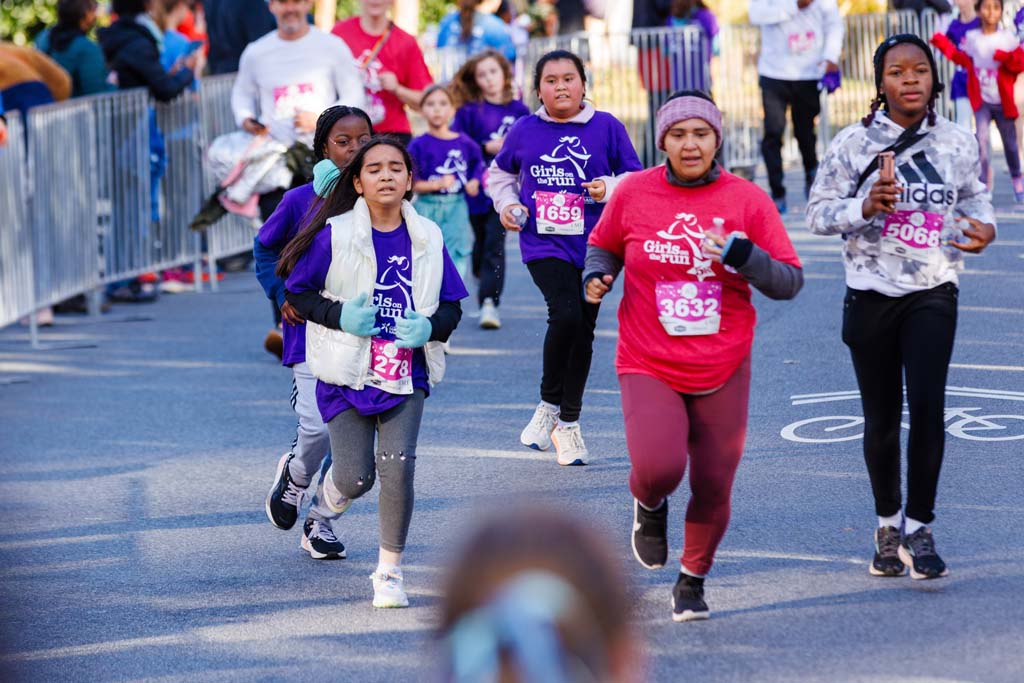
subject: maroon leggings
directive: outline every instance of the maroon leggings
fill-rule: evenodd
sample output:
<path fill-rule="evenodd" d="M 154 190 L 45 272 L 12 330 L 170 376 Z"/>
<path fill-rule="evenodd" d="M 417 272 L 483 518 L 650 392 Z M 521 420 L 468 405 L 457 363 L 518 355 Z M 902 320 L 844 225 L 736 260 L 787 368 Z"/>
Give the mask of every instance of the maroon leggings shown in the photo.
<path fill-rule="evenodd" d="M 712 565 L 716 549 L 724 534 L 729 520 L 732 483 L 743 452 L 747 421 L 750 378 L 750 360 L 749 356 L 724 385 L 712 394 L 701 396 L 680 394 L 661 381 L 647 375 L 627 374 L 619 375 L 627 444 L 632 466 L 629 482 L 632 495 L 646 506 L 653 508 L 675 491 L 684 476 L 689 454 L 691 496 L 686 515 L 682 565 L 689 571 L 699 575 L 707 574 Z"/>

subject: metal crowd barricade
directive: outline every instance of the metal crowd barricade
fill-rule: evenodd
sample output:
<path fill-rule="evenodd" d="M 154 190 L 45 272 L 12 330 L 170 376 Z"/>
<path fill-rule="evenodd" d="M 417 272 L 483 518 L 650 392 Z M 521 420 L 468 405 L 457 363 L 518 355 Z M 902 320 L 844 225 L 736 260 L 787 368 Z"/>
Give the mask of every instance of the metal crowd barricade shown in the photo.
<path fill-rule="evenodd" d="M 216 137 L 238 129 L 231 107 L 231 91 L 235 78 L 235 73 L 204 78 L 202 82 L 199 111 L 202 150 L 206 150 Z M 206 234 L 211 288 L 217 290 L 217 259 L 250 251 L 259 227 L 259 221 L 248 220 L 234 214 L 228 214 L 211 227 Z M 209 196 L 216 189 L 217 180 L 209 176 L 201 166 L 203 181 L 203 196 Z"/>
<path fill-rule="evenodd" d="M 153 270 L 160 270 L 192 262 L 197 292 L 202 289 L 202 260 L 201 235 L 189 228 L 190 222 L 203 201 L 202 164 L 202 146 L 199 111 L 199 94 L 190 90 L 170 103 L 156 103 L 156 119 L 163 138 L 167 161 L 165 172 L 159 184 L 157 197 L 160 219 L 156 225 L 157 241 L 155 252 L 158 262 Z"/>
<path fill-rule="evenodd" d="M 95 118 L 94 145 L 97 161 L 100 245 L 103 263 L 102 280 L 106 284 L 126 279 L 151 271 L 160 245 L 155 233 L 151 208 L 150 110 L 148 94 L 144 88 L 89 97 L 85 100 L 92 106 Z"/>
<path fill-rule="evenodd" d="M 34 279 L 31 228 L 27 222 L 26 193 L 25 181 L 28 176 L 28 170 L 23 123 L 17 111 L 7 112 L 8 140 L 6 146 L 0 148 L 0 230 L 0 328 L 5 326 L 32 312 L 35 308 L 33 283 Z"/>
<path fill-rule="evenodd" d="M 87 143 L 95 128 L 95 117 L 88 101 L 77 101 L 36 107 L 30 111 L 27 128 L 29 175 L 33 182 L 30 217 L 33 254 L 34 303 L 36 307 L 46 307 L 99 286 L 99 272 L 96 247 L 97 183 L 95 147 Z"/>

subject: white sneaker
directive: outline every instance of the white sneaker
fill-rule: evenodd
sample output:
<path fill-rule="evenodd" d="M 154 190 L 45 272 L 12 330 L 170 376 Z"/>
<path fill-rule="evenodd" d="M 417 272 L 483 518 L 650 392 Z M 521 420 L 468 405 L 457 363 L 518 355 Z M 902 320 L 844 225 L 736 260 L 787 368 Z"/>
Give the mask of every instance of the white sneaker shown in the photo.
<path fill-rule="evenodd" d="M 485 298 L 481 306 L 480 311 L 479 327 L 483 329 L 500 329 L 501 323 L 497 309 L 492 298 Z"/>
<path fill-rule="evenodd" d="M 337 489 L 333 483 L 333 463 L 328 469 L 324 476 L 322 484 L 323 501 L 330 510 L 337 514 L 342 514 L 350 507 L 353 501 L 343 496 Z"/>
<path fill-rule="evenodd" d="M 404 590 L 404 581 L 400 568 L 393 568 L 388 571 L 376 571 L 370 576 L 374 589 L 373 608 L 403 608 L 409 605 L 408 597 Z"/>
<path fill-rule="evenodd" d="M 583 439 L 580 424 L 576 424 L 569 426 L 559 425 L 553 431 L 550 438 L 556 449 L 558 464 L 564 466 L 575 466 L 586 465 L 589 454 Z"/>
<path fill-rule="evenodd" d="M 544 451 L 551 446 L 551 434 L 557 425 L 559 412 L 548 407 L 543 402 L 538 405 L 530 422 L 521 433 L 520 439 L 522 444 L 533 449 Z"/>

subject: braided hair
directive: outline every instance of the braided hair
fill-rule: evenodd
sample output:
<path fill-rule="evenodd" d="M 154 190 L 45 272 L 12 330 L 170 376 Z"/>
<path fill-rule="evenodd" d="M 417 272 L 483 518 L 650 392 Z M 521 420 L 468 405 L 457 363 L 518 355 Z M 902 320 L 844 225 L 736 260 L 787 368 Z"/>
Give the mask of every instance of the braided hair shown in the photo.
<path fill-rule="evenodd" d="M 887 111 L 888 106 L 882 86 L 885 54 L 891 49 L 902 44 L 911 44 L 921 49 L 926 56 L 932 73 L 932 88 L 927 105 L 927 121 L 930 126 L 934 126 L 937 120 L 936 103 L 940 94 L 944 89 L 944 84 L 940 82 L 935 58 L 929 46 L 919 36 L 904 33 L 891 36 L 882 42 L 875 51 L 873 58 L 874 76 L 877 95 L 871 102 L 870 111 L 861 121 L 864 127 L 869 127 L 873 121 L 877 112 L 881 108 Z"/>
<path fill-rule="evenodd" d="M 356 116 L 365 120 L 372 136 L 373 128 L 369 115 L 360 108 L 343 105 L 336 105 L 328 108 L 321 113 L 317 121 L 314 136 L 313 151 L 316 161 L 322 161 L 325 157 L 325 151 L 330 131 L 336 122 L 349 116 Z"/>

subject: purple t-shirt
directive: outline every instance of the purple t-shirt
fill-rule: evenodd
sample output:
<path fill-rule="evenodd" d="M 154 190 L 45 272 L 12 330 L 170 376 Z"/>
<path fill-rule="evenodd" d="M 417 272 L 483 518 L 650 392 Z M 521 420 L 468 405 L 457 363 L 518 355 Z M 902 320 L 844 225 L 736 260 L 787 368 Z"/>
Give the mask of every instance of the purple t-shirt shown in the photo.
<path fill-rule="evenodd" d="M 959 47 L 965 35 L 969 31 L 980 27 L 980 18 L 976 17 L 969 22 L 964 22 L 959 19 L 954 19 L 947 29 L 946 35 L 955 46 Z M 950 84 L 950 95 L 951 99 L 967 98 L 967 73 L 962 67 L 957 67 Z"/>
<path fill-rule="evenodd" d="M 258 239 L 264 247 L 280 253 L 316 211 L 312 208 L 315 202 L 319 203 L 311 182 L 286 192 L 278 206 L 260 229 Z M 287 366 L 305 362 L 305 324 L 293 325 L 282 322 L 283 346 L 282 364 Z"/>
<path fill-rule="evenodd" d="M 409 306 L 415 310 L 412 294 L 411 275 L 412 243 L 405 223 L 390 233 L 373 230 L 372 238 L 376 255 L 378 276 L 373 299 L 378 308 L 377 325 L 381 331 L 376 337 L 393 341 L 395 337 L 394 322 Z M 375 415 L 387 411 L 403 402 L 409 396 L 389 393 L 372 386 L 359 390 L 318 381 L 316 391 L 318 407 L 324 422 L 328 422 L 342 412 L 354 408 L 363 416 Z M 331 260 L 331 230 L 329 226 L 318 234 L 310 248 L 297 263 L 286 284 L 287 290 L 294 293 L 323 290 Z M 467 297 L 468 293 L 446 249 L 443 254 L 444 266 L 439 301 L 444 302 L 458 301 Z M 429 386 L 425 355 L 422 349 L 414 349 L 412 359 L 411 375 L 414 389 L 421 389 L 429 395 Z"/>
<path fill-rule="evenodd" d="M 482 181 L 483 161 L 480 146 L 466 135 L 461 133 L 455 138 L 446 140 L 427 133 L 413 139 L 407 148 L 414 163 L 414 180 L 438 180 L 445 175 L 453 175 L 457 180 L 450 189 L 441 190 L 436 194 L 465 194 L 464 186 L 473 179 Z"/>
<path fill-rule="evenodd" d="M 604 205 L 594 202 L 581 184 L 599 178 L 643 169 L 623 124 L 606 112 L 597 111 L 587 123 L 557 123 L 545 121 L 535 114 L 519 120 L 508 133 L 504 146 L 494 161 L 500 169 L 518 176 L 520 202 L 529 209 L 530 214 L 520 234 L 520 247 L 524 263 L 545 258 L 557 258 L 583 268 L 588 235 L 599 219 Z M 538 234 L 536 221 L 537 213 L 535 195 L 537 191 L 583 195 L 585 203 L 583 211 L 584 235 Z"/>
<path fill-rule="evenodd" d="M 529 109 L 520 100 L 513 100 L 506 104 L 494 104 L 486 101 L 466 103 L 457 110 L 452 126 L 453 130 L 465 133 L 479 145 L 486 165 L 490 164 L 494 157 L 483 150 L 483 145 L 493 140 L 505 137 L 513 124 L 519 119 L 531 115 Z M 484 192 L 475 197 L 467 197 L 470 214 L 476 215 L 488 212 L 492 207 L 492 202 Z"/>

